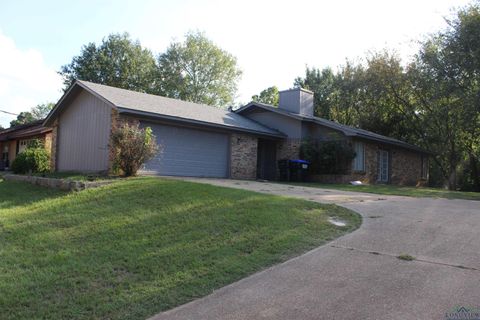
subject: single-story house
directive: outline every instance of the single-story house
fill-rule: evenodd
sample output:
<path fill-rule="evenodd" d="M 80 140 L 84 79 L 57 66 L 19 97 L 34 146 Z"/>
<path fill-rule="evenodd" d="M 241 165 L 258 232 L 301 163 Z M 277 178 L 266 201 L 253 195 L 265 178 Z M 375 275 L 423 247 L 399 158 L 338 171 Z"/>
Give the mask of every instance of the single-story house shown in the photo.
<path fill-rule="evenodd" d="M 414 184 L 427 176 L 427 153 L 419 148 L 397 140 L 343 125 L 313 116 L 313 93 L 303 89 L 293 89 L 280 92 L 279 108 L 253 102 L 235 111 L 225 110 L 204 105 L 77 80 L 69 88 L 45 120 L 44 126 L 52 128 L 52 156 L 54 169 L 61 171 L 107 172 L 111 169 L 112 159 L 109 145 L 111 131 L 121 121 L 138 120 L 143 127 L 150 126 L 163 150 L 156 157 L 144 165 L 141 173 L 148 174 L 233 178 L 238 179 L 276 179 L 278 175 L 277 163 L 279 159 L 298 159 L 301 141 L 307 137 L 316 139 L 341 138 L 355 145 L 357 156 L 352 163 L 352 171 L 342 179 L 364 180 L 372 183 L 377 182 L 407 184 Z"/>
<path fill-rule="evenodd" d="M 52 129 L 48 127 L 43 126 L 43 120 L 39 120 L 34 122 L 16 126 L 0 131 L 0 149 L 2 153 L 0 161 L 0 170 L 8 169 L 18 154 L 25 150 L 32 140 L 40 140 L 44 145 L 48 152 L 51 152 L 52 146 Z"/>
<path fill-rule="evenodd" d="M 286 134 L 287 138 L 276 145 L 277 159 L 295 159 L 299 158 L 301 142 L 307 139 L 326 141 L 344 141 L 351 145 L 356 155 L 345 174 L 327 175 L 321 175 L 310 177 L 314 180 L 330 183 L 345 183 L 358 180 L 367 183 L 388 183 L 406 185 L 424 184 L 428 179 L 428 164 L 429 152 L 405 142 L 368 131 L 340 124 L 336 122 L 313 116 L 313 92 L 299 88 L 279 92 L 279 106 L 277 107 L 256 102 L 251 102 L 235 112 Z"/>

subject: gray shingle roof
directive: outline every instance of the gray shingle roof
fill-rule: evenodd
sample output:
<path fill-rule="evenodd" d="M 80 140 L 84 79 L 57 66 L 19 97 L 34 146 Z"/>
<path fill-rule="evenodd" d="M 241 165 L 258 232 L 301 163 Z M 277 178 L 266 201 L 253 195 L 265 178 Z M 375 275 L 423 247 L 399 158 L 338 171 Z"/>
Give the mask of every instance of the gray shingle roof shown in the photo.
<path fill-rule="evenodd" d="M 259 134 L 282 137 L 285 136 L 278 131 L 264 126 L 252 120 L 230 111 L 210 106 L 144 93 L 78 80 L 76 82 L 82 87 L 100 96 L 118 108 L 120 112 L 144 113 L 153 116 L 174 120 L 190 122 L 236 130 L 245 131 Z"/>
<path fill-rule="evenodd" d="M 293 113 L 287 111 L 267 104 L 255 102 L 251 102 L 245 106 L 235 111 L 235 112 L 240 113 L 252 107 L 259 107 L 266 110 L 282 114 L 286 116 L 305 121 L 313 122 L 341 132 L 347 136 L 360 138 L 380 142 L 387 144 L 399 146 L 408 149 L 418 151 L 418 152 L 429 153 L 429 152 L 421 148 L 403 141 L 358 128 L 356 128 L 338 123 L 327 119 Z"/>

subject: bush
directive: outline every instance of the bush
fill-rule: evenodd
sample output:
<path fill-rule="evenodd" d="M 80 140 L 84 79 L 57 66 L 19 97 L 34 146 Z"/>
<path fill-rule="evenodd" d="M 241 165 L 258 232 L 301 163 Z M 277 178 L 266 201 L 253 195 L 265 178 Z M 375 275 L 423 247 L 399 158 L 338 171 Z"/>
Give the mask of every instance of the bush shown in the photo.
<path fill-rule="evenodd" d="M 123 123 L 114 130 L 112 136 L 112 144 L 114 155 L 114 168 L 122 171 L 125 176 L 135 176 L 141 165 L 153 158 L 159 150 L 156 140 L 151 128 L 147 127 L 143 129 L 139 127 L 139 123 L 130 124 L 125 122 Z"/>
<path fill-rule="evenodd" d="M 43 146 L 32 146 L 34 147 L 29 147 L 24 151 L 18 154 L 11 166 L 13 172 L 17 174 L 36 173 L 41 173 L 50 171 L 50 157 L 49 155 Z"/>
<path fill-rule="evenodd" d="M 311 168 L 310 172 L 314 174 L 347 174 L 350 168 L 352 160 L 355 158 L 355 153 L 352 147 L 347 142 L 342 140 L 338 141 L 317 141 L 308 139 L 303 141 L 300 150 L 300 156 L 311 163 L 310 168 Z"/>

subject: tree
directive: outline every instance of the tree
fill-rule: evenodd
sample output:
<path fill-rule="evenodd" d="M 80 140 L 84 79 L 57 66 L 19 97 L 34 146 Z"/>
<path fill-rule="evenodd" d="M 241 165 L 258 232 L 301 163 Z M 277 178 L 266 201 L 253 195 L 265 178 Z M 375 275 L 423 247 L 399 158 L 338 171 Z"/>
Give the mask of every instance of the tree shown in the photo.
<path fill-rule="evenodd" d="M 303 78 L 297 78 L 293 84 L 297 87 L 304 87 L 314 92 L 315 115 L 344 124 L 361 128 L 401 139 L 409 139 L 403 127 L 404 115 L 398 110 L 403 103 L 396 95 L 404 96 L 407 83 L 405 77 L 405 71 L 401 64 L 401 60 L 395 53 L 384 51 L 371 54 L 359 62 L 348 61 L 335 72 L 328 68 L 321 70 L 307 67 Z"/>
<path fill-rule="evenodd" d="M 304 78 L 297 77 L 294 82 L 294 86 L 311 90 L 314 94 L 314 110 L 316 115 L 324 118 L 331 119 L 331 115 L 330 113 L 332 106 L 333 91 L 335 90 L 335 74 L 330 68 L 320 69 L 306 67 Z"/>
<path fill-rule="evenodd" d="M 33 118 L 38 120 L 46 118 L 55 105 L 56 104 L 51 102 L 49 103 L 40 104 L 32 108 L 30 112 L 32 114 Z"/>
<path fill-rule="evenodd" d="M 154 136 L 150 127 L 147 127 L 143 129 L 139 127 L 139 123 L 130 124 L 126 122 L 114 129 L 112 136 L 112 144 L 114 152 L 114 166 L 121 170 L 125 176 L 135 176 L 142 164 L 153 158 L 157 153 L 159 149 Z"/>
<path fill-rule="evenodd" d="M 263 103 L 275 106 L 278 106 L 279 100 L 279 92 L 277 87 L 276 86 L 272 86 L 260 92 L 260 94 L 252 96 L 252 101 Z"/>
<path fill-rule="evenodd" d="M 202 33 L 197 32 L 195 33 L 190 32 L 186 34 L 184 43 L 175 42 L 170 45 L 166 52 L 159 55 L 158 60 L 158 71 L 156 81 L 156 89 L 158 94 L 165 95 L 169 97 L 221 107 L 225 107 L 232 103 L 235 97 L 237 88 L 237 84 L 242 72 L 238 69 L 236 58 L 227 52 L 218 47 Z"/>
<path fill-rule="evenodd" d="M 102 40 L 102 43 L 98 46 L 94 43 L 90 43 L 82 47 L 80 55 L 73 57 L 71 63 L 61 67 L 60 73 L 64 79 L 65 91 L 75 79 L 79 79 L 131 90 L 150 93 L 154 91 L 154 77 L 156 70 L 155 59 L 150 51 L 143 48 L 139 42 L 131 40 L 128 33 L 121 34 L 112 34 Z"/>
<path fill-rule="evenodd" d="M 411 62 L 405 65 L 396 54 L 387 51 L 371 54 L 360 63 L 349 62 L 331 75 L 327 70 L 307 69 L 304 78 L 295 79 L 295 85 L 306 87 L 316 93 L 315 103 L 317 114 L 338 122 L 359 127 L 421 146 L 433 152 L 433 157 L 431 181 L 439 181 L 451 189 L 463 188 L 480 191 L 480 1 L 457 11 L 448 22 L 447 28 L 431 35 L 422 43 L 419 52 Z"/>
<path fill-rule="evenodd" d="M 18 115 L 16 119 L 11 121 L 10 123 L 10 127 L 14 127 L 18 125 L 27 124 L 35 121 L 44 119 L 52 109 L 55 105 L 54 103 L 43 103 L 45 104 L 40 104 L 34 107 L 32 107 L 30 111 L 22 112 Z"/>
<path fill-rule="evenodd" d="M 30 123 L 36 120 L 33 115 L 32 113 L 27 111 L 28 112 L 20 112 L 20 113 L 14 121 L 13 119 L 10 123 L 10 127 L 14 127 L 18 125 L 21 125 Z"/>
<path fill-rule="evenodd" d="M 479 161 L 480 139 L 480 2 L 477 2 L 456 12 L 452 19 L 448 20 L 448 27 L 444 30 L 432 35 L 423 43 L 414 63 L 412 69 L 417 76 L 413 86 L 420 108 L 418 116 L 427 115 L 429 120 L 424 124 L 435 123 L 434 132 L 429 132 L 429 138 L 438 151 L 440 156 L 436 157 L 439 166 L 451 189 L 457 189 L 457 174 L 461 165 L 470 167 L 471 182 L 475 190 L 480 191 Z"/>

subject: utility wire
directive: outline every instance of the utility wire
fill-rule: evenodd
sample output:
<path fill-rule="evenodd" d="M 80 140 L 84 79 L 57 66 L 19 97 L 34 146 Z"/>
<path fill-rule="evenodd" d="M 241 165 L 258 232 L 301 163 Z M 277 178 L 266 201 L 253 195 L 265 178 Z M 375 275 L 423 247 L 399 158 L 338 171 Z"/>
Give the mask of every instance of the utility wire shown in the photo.
<path fill-rule="evenodd" d="M 11 112 L 10 112 L 2 110 L 0 110 L 0 112 L 12 115 L 17 116 L 19 115 Z"/>

